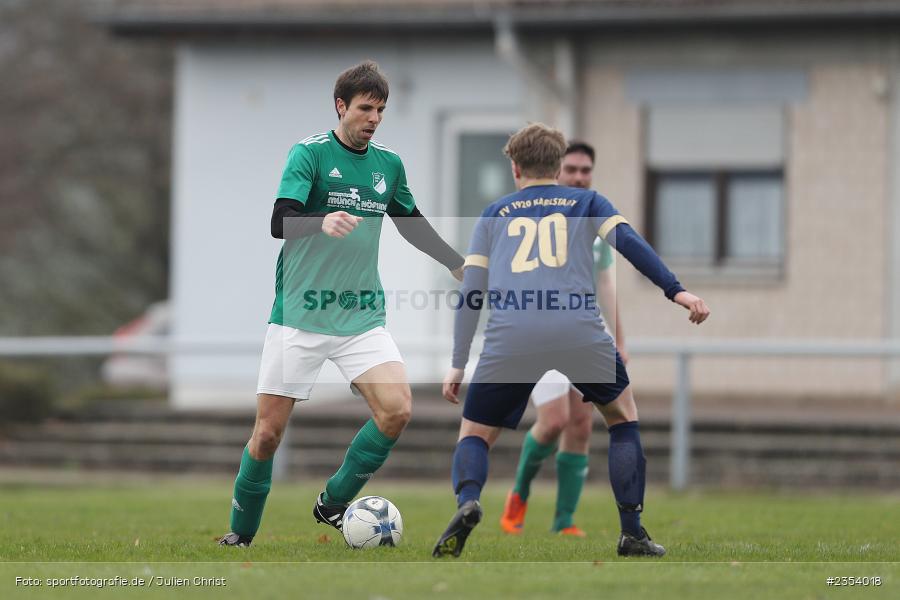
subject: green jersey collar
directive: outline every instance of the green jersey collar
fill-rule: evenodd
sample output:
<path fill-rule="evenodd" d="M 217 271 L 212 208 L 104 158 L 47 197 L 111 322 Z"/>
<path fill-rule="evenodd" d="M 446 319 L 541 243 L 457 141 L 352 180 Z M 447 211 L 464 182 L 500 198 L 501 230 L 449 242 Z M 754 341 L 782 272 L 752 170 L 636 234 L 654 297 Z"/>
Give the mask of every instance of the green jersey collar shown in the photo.
<path fill-rule="evenodd" d="M 334 130 L 330 130 L 329 134 L 347 157 L 357 160 L 364 160 L 368 155 L 370 144 L 367 144 L 366 149 L 361 151 L 360 150 L 356 150 L 345 145 L 337 136 Z"/>

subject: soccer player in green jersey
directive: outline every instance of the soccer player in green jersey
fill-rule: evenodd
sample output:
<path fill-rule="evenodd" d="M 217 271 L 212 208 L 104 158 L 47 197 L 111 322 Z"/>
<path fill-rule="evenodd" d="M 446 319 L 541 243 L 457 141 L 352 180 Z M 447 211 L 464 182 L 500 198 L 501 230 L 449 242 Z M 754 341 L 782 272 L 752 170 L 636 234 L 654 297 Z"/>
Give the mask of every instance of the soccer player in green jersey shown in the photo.
<path fill-rule="evenodd" d="M 566 536 L 585 537 L 586 533 L 574 523 L 573 519 L 583 487 L 588 468 L 588 454 L 594 411 L 590 403 L 583 402 L 583 396 L 561 372 L 548 371 L 537 383 L 532 392 L 532 399 L 537 411 L 537 420 L 526 434 L 521 453 L 513 489 L 508 494 L 500 524 L 504 532 L 514 535 L 520 534 L 523 529 L 531 483 L 547 457 L 555 453 L 557 470 L 557 499 L 552 530 Z M 616 346 L 623 363 L 627 364 L 623 329 L 616 302 L 615 280 L 611 272 L 613 257 L 609 244 L 599 238 L 595 243 L 595 275 L 598 296 L 605 320 L 612 325 Z M 557 182 L 562 185 L 586 189 L 591 187 L 595 156 L 594 148 L 583 142 L 570 142 L 565 152 Z"/>
<path fill-rule="evenodd" d="M 230 532 L 219 541 L 222 545 L 249 546 L 258 529 L 271 484 L 273 458 L 296 400 L 307 400 L 325 359 L 334 362 L 355 391 L 365 398 L 373 414 L 353 439 L 337 472 L 330 478 L 312 506 L 315 519 L 341 530 L 344 509 L 385 461 L 411 415 L 411 395 L 402 358 L 385 325 L 384 295 L 377 268 L 380 233 L 384 214 L 391 217 L 404 239 L 447 267 L 458 280 L 462 278 L 463 258 L 442 240 L 419 211 L 407 184 L 403 165 L 398 154 L 372 140 L 388 99 L 388 83 L 374 62 L 367 61 L 343 72 L 336 81 L 333 100 L 339 121 L 336 129 L 307 137 L 291 148 L 279 187 L 272 217 L 272 235 L 285 241 L 276 266 L 276 293 L 262 356 L 257 393 L 257 414 L 253 433 L 244 450 L 233 493 Z"/>

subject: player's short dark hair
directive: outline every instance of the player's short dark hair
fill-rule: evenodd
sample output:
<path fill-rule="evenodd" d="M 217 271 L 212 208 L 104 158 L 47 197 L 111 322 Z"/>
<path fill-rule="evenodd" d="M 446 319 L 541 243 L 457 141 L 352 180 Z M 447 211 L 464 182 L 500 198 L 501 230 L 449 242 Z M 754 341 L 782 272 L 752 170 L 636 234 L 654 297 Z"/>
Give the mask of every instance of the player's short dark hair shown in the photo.
<path fill-rule="evenodd" d="M 504 154 L 517 164 L 523 175 L 532 178 L 554 178 L 558 173 L 567 145 L 564 135 L 558 130 L 541 123 L 532 123 L 511 136 L 504 149 Z"/>
<path fill-rule="evenodd" d="M 387 101 L 389 93 L 389 88 L 387 80 L 373 60 L 367 60 L 342 72 L 337 78 L 334 89 L 334 102 L 339 98 L 348 106 L 356 95 L 370 96 L 379 101 Z"/>
<path fill-rule="evenodd" d="M 586 155 L 590 158 L 593 164 L 595 161 L 595 149 L 589 144 L 579 140 L 571 140 L 565 152 L 566 155 L 577 153 L 582 153 Z"/>

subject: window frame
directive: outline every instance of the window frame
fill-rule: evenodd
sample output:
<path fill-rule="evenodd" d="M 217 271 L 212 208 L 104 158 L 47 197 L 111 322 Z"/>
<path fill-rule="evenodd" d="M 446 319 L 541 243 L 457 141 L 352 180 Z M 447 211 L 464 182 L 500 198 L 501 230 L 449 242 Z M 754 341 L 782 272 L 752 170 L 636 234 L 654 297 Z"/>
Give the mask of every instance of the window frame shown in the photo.
<path fill-rule="evenodd" d="M 487 135 L 498 134 L 508 135 L 515 132 L 521 125 L 516 111 L 473 110 L 443 114 L 437 127 L 441 134 L 438 146 L 440 172 L 438 194 L 440 201 L 440 216 L 451 217 L 459 217 L 459 187 L 460 165 L 458 159 L 460 139 L 465 134 L 483 134 Z M 460 239 L 457 231 L 454 239 Z M 502 148 L 498 148 L 498 152 L 502 152 Z"/>
<path fill-rule="evenodd" d="M 701 263 L 692 258 L 667 256 L 660 251 L 661 257 L 673 264 L 677 264 L 682 272 L 687 271 L 694 275 L 714 277 L 724 275 L 753 276 L 762 279 L 781 279 L 784 274 L 788 251 L 787 242 L 787 187 L 784 167 L 752 167 L 668 168 L 652 167 L 648 165 L 645 169 L 644 226 L 647 241 L 656 249 L 660 182 L 666 177 L 707 178 L 712 180 L 715 192 L 713 221 L 715 225 L 713 233 L 713 254 L 709 263 Z M 773 263 L 766 262 L 738 264 L 731 262 L 728 254 L 729 192 L 729 182 L 737 177 L 779 178 L 782 184 L 781 209 L 782 213 L 781 256 Z"/>

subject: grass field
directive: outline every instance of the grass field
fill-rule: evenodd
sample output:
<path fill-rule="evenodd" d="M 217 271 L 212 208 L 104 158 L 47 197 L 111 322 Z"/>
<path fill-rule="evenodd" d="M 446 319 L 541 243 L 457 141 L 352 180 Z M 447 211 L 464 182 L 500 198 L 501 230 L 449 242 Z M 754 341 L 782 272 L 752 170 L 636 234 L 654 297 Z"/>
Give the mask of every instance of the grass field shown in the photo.
<path fill-rule="evenodd" d="M 283 484 L 272 489 L 261 532 L 250 549 L 219 548 L 213 538 L 226 532 L 230 482 L 204 480 L 192 485 L 183 481 L 143 484 L 60 487 L 3 485 L 0 489 L 0 596 L 43 597 L 154 597 L 178 593 L 178 597 L 319 598 L 554 598 L 574 592 L 596 597 L 737 598 L 900 598 L 900 500 L 899 496 L 708 492 L 673 495 L 656 489 L 649 492 L 644 521 L 651 534 L 668 548 L 670 554 L 662 560 L 617 558 L 614 546 L 618 530 L 614 505 L 608 492 L 596 482 L 584 494 L 577 522 L 592 535 L 586 539 L 563 539 L 549 532 L 554 496 L 552 488 L 538 486 L 531 497 L 525 534 L 515 538 L 502 535 L 496 525 L 506 488 L 503 482 L 490 482 L 484 498 L 486 520 L 474 531 L 462 560 L 431 560 L 430 549 L 455 508 L 448 484 L 370 483 L 365 492 L 387 496 L 401 509 L 406 535 L 401 547 L 352 552 L 335 531 L 313 522 L 310 511 L 318 487 Z M 144 577 L 144 587 L 50 587 L 47 578 Z M 827 586 L 826 577 L 876 577 L 881 577 L 881 586 Z M 193 577 L 225 578 L 226 587 L 195 584 Z M 40 577 L 42 586 L 16 585 L 16 577 Z M 186 578 L 191 585 L 174 589 L 172 580 L 155 578 Z"/>

